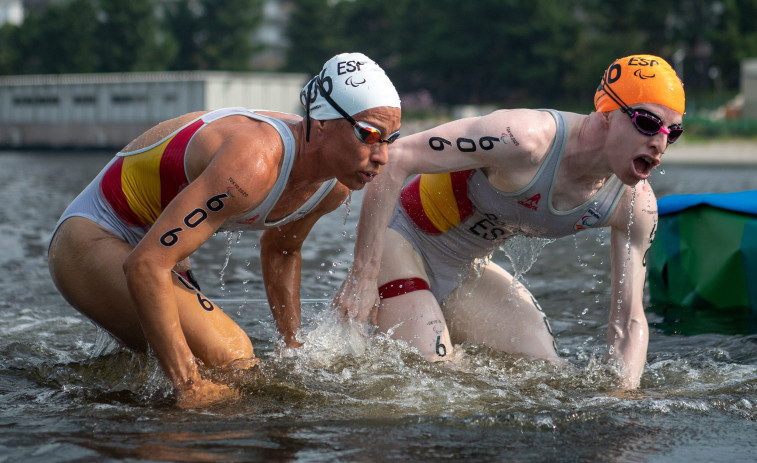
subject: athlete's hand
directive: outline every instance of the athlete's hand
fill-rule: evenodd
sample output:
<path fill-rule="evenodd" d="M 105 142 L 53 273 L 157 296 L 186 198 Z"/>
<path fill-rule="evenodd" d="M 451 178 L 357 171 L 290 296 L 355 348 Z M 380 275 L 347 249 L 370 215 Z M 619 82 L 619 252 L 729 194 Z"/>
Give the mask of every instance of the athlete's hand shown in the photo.
<path fill-rule="evenodd" d="M 332 304 L 332 308 L 336 310 L 345 320 L 354 320 L 360 322 L 370 321 L 371 324 L 377 325 L 377 313 L 380 302 L 376 280 L 357 279 L 353 277 L 351 272 L 344 281 L 334 297 Z"/>
<path fill-rule="evenodd" d="M 239 393 L 226 385 L 213 383 L 198 376 L 193 380 L 184 382 L 179 386 L 175 388 L 177 399 L 177 406 L 182 409 L 199 408 L 205 407 L 224 400 L 231 399 L 235 399 L 239 397 Z"/>

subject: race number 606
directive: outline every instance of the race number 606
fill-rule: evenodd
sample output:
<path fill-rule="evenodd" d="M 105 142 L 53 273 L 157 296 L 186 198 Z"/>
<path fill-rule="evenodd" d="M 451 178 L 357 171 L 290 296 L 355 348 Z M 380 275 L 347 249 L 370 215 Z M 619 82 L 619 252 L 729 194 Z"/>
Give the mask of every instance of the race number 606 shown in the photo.
<path fill-rule="evenodd" d="M 198 226 L 208 218 L 208 211 L 215 212 L 222 210 L 224 206 L 223 199 L 228 197 L 228 194 L 224 193 L 212 197 L 207 200 L 205 204 L 206 210 L 202 208 L 196 208 L 184 217 L 183 222 L 187 227 L 191 229 Z M 160 238 L 160 242 L 163 246 L 170 247 L 176 244 L 179 240 L 179 233 L 183 231 L 184 227 L 179 227 L 168 230 Z"/>

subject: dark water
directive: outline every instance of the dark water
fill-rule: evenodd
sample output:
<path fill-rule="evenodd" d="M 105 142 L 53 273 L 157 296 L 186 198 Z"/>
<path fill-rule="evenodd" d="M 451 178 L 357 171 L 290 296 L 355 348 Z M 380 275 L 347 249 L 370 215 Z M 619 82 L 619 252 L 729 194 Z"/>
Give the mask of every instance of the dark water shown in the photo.
<path fill-rule="evenodd" d="M 294 354 L 279 350 L 262 287 L 254 233 L 216 237 L 192 258 L 201 284 L 250 335 L 258 355 L 265 360 L 260 372 L 235 379 L 243 399 L 196 412 L 173 409 L 168 385 L 151 358 L 114 349 L 96 329 L 63 301 L 48 277 L 44 253 L 51 229 L 64 207 L 109 159 L 109 155 L 60 153 L 0 153 L 0 307 L 0 461 L 360 461 L 578 461 L 669 462 L 754 461 L 757 453 L 757 336 L 706 334 L 687 337 L 652 328 L 647 367 L 640 392 L 617 395 L 613 372 L 601 363 L 608 307 L 609 235 L 591 231 L 548 244 L 524 278 L 551 319 L 560 351 L 571 365 L 560 370 L 540 362 L 517 359 L 472 346 L 463 346 L 452 363 L 428 365 L 419 355 L 400 344 L 380 337 L 368 340 L 356 327 L 341 327 L 330 318 L 323 302 L 335 292 L 349 262 L 361 194 L 354 194 L 350 214 L 344 207 L 317 225 L 304 251 L 303 288 L 306 347 Z M 673 166 L 651 179 L 658 195 L 757 189 L 757 169 L 751 167 Z M 507 257 L 500 251 L 494 258 L 504 263 Z M 652 324 L 660 317 L 648 313 Z"/>

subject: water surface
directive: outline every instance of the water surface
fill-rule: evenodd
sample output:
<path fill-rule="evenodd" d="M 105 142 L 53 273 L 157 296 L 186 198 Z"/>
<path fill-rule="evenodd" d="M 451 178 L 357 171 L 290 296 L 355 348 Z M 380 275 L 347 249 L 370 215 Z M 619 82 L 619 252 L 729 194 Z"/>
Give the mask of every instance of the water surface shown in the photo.
<path fill-rule="evenodd" d="M 0 152 L 0 196 L 4 205 L 0 221 L 0 461 L 399 461 L 580 461 L 667 462 L 753 461 L 757 446 L 757 336 L 706 334 L 687 337 L 653 327 L 660 318 L 653 314 L 647 367 L 639 392 L 618 394 L 614 372 L 601 362 L 609 302 L 609 233 L 587 232 L 548 244 L 523 278 L 549 316 L 561 355 L 570 363 L 565 369 L 499 354 L 477 346 L 461 346 L 451 363 L 431 365 L 406 346 L 380 336 L 369 338 L 358 328 L 335 324 L 324 303 L 335 292 L 349 264 L 361 194 L 353 194 L 350 213 L 343 207 L 317 224 L 303 251 L 304 348 L 295 353 L 279 349 L 262 287 L 255 233 L 216 236 L 192 257 L 200 283 L 248 333 L 263 364 L 261 370 L 234 379 L 242 400 L 201 410 L 179 411 L 173 407 L 168 384 L 152 358 L 119 350 L 65 302 L 50 283 L 44 251 L 54 223 L 67 204 L 110 158 L 106 153 Z M 757 189 L 757 170 L 751 166 L 672 166 L 650 179 L 659 197 L 674 193 L 717 192 Z M 508 266 L 504 251 L 496 253 L 494 259 Z"/>

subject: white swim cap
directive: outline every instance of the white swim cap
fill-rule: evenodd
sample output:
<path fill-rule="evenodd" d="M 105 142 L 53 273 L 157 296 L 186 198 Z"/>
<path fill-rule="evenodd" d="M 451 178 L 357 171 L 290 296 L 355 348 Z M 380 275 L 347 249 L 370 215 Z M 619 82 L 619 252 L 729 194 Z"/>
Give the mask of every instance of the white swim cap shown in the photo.
<path fill-rule="evenodd" d="M 302 90 L 300 95 L 301 103 L 308 113 L 308 117 L 319 120 L 340 119 L 345 116 L 325 98 L 322 93 L 326 93 L 329 98 L 351 116 L 367 109 L 386 106 L 400 108 L 400 98 L 394 86 L 382 68 L 372 60 L 361 53 L 344 53 L 335 56 L 325 63 L 321 72 L 310 80 Z"/>

